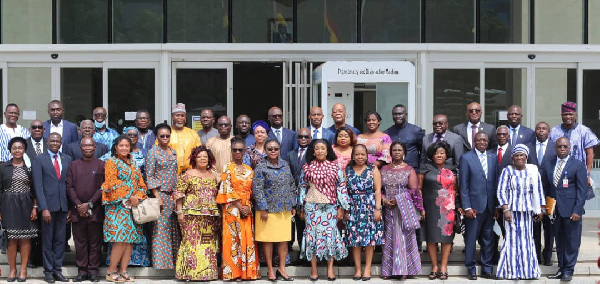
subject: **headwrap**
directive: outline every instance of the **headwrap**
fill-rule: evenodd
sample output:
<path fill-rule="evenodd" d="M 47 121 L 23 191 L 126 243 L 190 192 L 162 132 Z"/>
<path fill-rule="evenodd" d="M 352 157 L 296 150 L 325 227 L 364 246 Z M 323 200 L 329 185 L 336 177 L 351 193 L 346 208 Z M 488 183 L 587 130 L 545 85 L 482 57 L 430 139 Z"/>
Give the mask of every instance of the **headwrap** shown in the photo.
<path fill-rule="evenodd" d="M 513 156 L 520 153 L 524 154 L 527 156 L 529 156 L 529 150 L 527 146 L 523 144 L 518 144 L 514 146 L 511 153 L 511 156 Z"/>
<path fill-rule="evenodd" d="M 181 103 L 178 103 L 172 107 L 172 114 L 175 113 L 181 112 L 186 113 L 186 111 L 185 104 Z"/>
<path fill-rule="evenodd" d="M 262 127 L 266 130 L 267 134 L 270 132 L 270 128 L 268 124 L 265 121 L 261 120 L 257 120 L 252 124 L 252 128 L 253 134 L 257 126 L 261 126 Z"/>
<path fill-rule="evenodd" d="M 126 133 L 130 130 L 135 130 L 139 135 L 139 131 L 136 127 L 132 126 L 130 126 L 123 129 L 123 134 L 128 134 Z"/>
<path fill-rule="evenodd" d="M 576 108 L 577 104 L 574 102 L 566 102 L 561 105 L 561 113 L 567 113 L 576 112 Z"/>

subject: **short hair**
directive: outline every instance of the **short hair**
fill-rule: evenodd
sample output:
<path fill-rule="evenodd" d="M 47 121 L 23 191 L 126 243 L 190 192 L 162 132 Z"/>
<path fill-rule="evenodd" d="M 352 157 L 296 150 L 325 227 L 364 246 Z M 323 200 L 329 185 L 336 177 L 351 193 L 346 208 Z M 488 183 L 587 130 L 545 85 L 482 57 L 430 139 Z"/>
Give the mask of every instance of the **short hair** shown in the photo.
<path fill-rule="evenodd" d="M 171 127 L 166 123 L 161 123 L 155 126 L 155 133 L 158 134 L 158 131 L 163 128 L 166 129 L 168 129 L 169 133 L 171 133 Z"/>
<path fill-rule="evenodd" d="M 446 158 L 447 160 L 450 155 L 451 149 L 449 145 L 446 141 L 437 141 L 429 146 L 426 153 L 428 158 L 432 161 L 433 161 L 433 157 L 436 153 L 439 148 L 443 148 L 445 150 L 446 154 Z"/>
<path fill-rule="evenodd" d="M 326 160 L 333 161 L 335 161 L 337 158 L 330 143 L 325 139 L 319 138 L 321 139 L 316 139 L 312 140 L 307 149 L 305 154 L 306 164 L 310 164 L 314 159 L 315 161 L 314 149 L 315 145 L 319 143 L 325 144 L 327 149 L 327 153 Z"/>
<path fill-rule="evenodd" d="M 402 142 L 398 140 L 393 142 L 392 142 L 389 149 L 390 154 L 390 156 L 392 152 L 392 148 L 397 145 L 400 145 L 403 149 L 404 153 L 404 157 L 406 157 L 407 151 L 406 153 L 407 149 L 406 151 L 406 145 Z"/>
<path fill-rule="evenodd" d="M 190 164 L 194 169 L 196 166 L 196 159 L 200 152 L 206 152 L 208 157 L 208 163 L 207 170 L 212 169 L 214 166 L 215 162 L 215 158 L 213 154 L 210 149 L 206 148 L 206 146 L 202 145 L 193 149 L 191 154 L 190 155 L 189 160 L 190 158 Z"/>
<path fill-rule="evenodd" d="M 244 139 L 239 136 L 235 136 L 230 139 L 232 147 L 235 144 L 241 144 L 245 147 L 244 148 L 246 147 L 246 143 Z"/>
<path fill-rule="evenodd" d="M 111 147 L 111 155 L 112 157 L 116 157 L 117 156 L 117 152 L 116 148 L 119 143 L 123 140 L 127 140 L 130 145 L 130 154 L 133 148 L 131 139 L 128 136 L 123 134 L 123 135 L 118 136 L 114 141 Z M 132 155 L 128 154 L 128 159 L 132 157 L 130 156 Z"/>
<path fill-rule="evenodd" d="M 8 143 L 8 147 L 9 153 L 11 149 L 13 144 L 19 142 L 23 144 L 25 151 L 27 150 L 27 143 L 25 138 L 21 137 L 15 137 L 11 139 L 10 139 Z"/>
<path fill-rule="evenodd" d="M 367 148 L 364 144 L 357 144 L 353 146 L 351 153 L 351 158 L 349 164 L 348 162 L 348 166 L 352 166 L 356 165 L 356 161 L 355 163 L 354 158 L 355 150 L 358 148 L 364 148 L 365 152 L 368 153 Z M 367 165 L 371 165 L 372 164 L 367 161 L 366 163 Z"/>
<path fill-rule="evenodd" d="M 397 104 L 392 108 L 405 108 L 406 110 L 406 106 L 402 104 Z"/>
<path fill-rule="evenodd" d="M 61 101 L 59 100 L 53 100 L 49 102 L 48 105 L 48 109 L 50 106 L 50 104 L 57 103 L 61 105 L 61 107 L 63 106 Z"/>
<path fill-rule="evenodd" d="M 370 110 L 372 111 L 368 111 L 365 115 L 365 121 L 366 123 L 370 115 L 375 115 L 378 121 L 381 122 L 382 120 L 382 118 L 380 114 L 376 111 Z"/>
<path fill-rule="evenodd" d="M 13 103 L 10 103 L 6 105 L 5 110 L 5 111 L 9 108 L 7 107 L 11 107 L 11 106 L 19 108 L 17 104 Z"/>
<path fill-rule="evenodd" d="M 149 113 L 148 109 L 144 108 L 139 108 L 141 109 L 138 109 L 136 113 L 140 113 L 145 112 L 149 114 Z"/>
<path fill-rule="evenodd" d="M 343 127 L 338 128 L 335 135 L 334 145 L 336 146 L 340 146 L 337 143 L 338 136 L 339 136 L 341 131 L 345 131 L 349 136 L 350 140 L 350 146 L 352 146 L 356 145 L 356 136 L 354 132 L 351 128 L 343 126 Z"/>
<path fill-rule="evenodd" d="M 267 144 L 271 143 L 275 143 L 280 147 L 281 147 L 281 143 L 276 139 L 267 139 L 267 140 L 264 145 L 265 145 L 265 148 Z"/>

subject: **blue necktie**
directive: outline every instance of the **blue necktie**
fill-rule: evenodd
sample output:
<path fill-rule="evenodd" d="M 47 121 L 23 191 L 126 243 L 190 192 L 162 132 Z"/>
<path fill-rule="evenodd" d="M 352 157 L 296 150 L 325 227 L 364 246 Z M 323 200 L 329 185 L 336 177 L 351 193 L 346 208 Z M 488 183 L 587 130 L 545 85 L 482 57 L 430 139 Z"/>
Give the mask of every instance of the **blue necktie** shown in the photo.
<path fill-rule="evenodd" d="M 488 175 L 487 159 L 487 155 L 484 153 L 478 152 L 479 158 L 485 174 L 486 180 Z"/>
<path fill-rule="evenodd" d="M 511 139 L 512 137 L 511 142 L 511 144 L 514 146 L 516 142 L 516 137 L 517 135 L 516 130 L 514 127 L 512 130 Z"/>
<path fill-rule="evenodd" d="M 544 144 L 540 142 L 539 143 L 539 147 L 538 154 L 537 159 L 538 157 L 538 165 L 541 165 L 543 159 L 544 151 Z"/>
<path fill-rule="evenodd" d="M 276 129 L 275 132 L 277 140 L 281 143 L 282 138 L 281 137 L 281 131 L 280 129 Z"/>
<path fill-rule="evenodd" d="M 316 129 L 313 130 L 313 135 L 312 139 L 317 139 L 318 130 Z"/>

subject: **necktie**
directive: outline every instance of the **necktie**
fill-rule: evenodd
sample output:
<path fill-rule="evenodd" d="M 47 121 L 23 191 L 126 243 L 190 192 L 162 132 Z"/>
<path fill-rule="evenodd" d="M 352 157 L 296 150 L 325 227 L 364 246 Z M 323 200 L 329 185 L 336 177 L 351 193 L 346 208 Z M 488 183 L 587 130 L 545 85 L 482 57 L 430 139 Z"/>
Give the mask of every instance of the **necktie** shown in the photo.
<path fill-rule="evenodd" d="M 40 142 L 36 142 L 35 148 L 36 154 L 36 155 L 40 155 L 41 153 L 41 151 Z"/>
<path fill-rule="evenodd" d="M 299 152 L 297 160 L 297 164 L 300 165 L 301 163 L 302 158 L 305 150 L 304 148 L 300 148 L 299 151 Z"/>
<path fill-rule="evenodd" d="M 512 145 L 516 145 L 515 142 L 516 144 L 516 139 L 517 135 L 516 130 L 514 127 L 511 131 L 511 141 Z"/>
<path fill-rule="evenodd" d="M 540 142 L 539 145 L 538 156 L 537 154 L 538 161 L 538 165 L 541 165 L 543 159 L 544 153 L 544 144 Z"/>
<path fill-rule="evenodd" d="M 313 130 L 313 135 L 312 139 L 317 139 L 318 130 L 316 129 Z"/>
<path fill-rule="evenodd" d="M 477 131 L 477 126 L 475 125 L 473 125 L 471 126 L 472 130 L 472 134 L 471 138 L 472 143 L 471 144 L 472 148 L 475 148 L 475 138 Z"/>
<path fill-rule="evenodd" d="M 564 164 L 564 160 L 560 159 L 558 165 L 556 168 L 554 176 L 554 183 L 555 187 L 558 187 L 558 185 L 562 172 Z"/>
<path fill-rule="evenodd" d="M 498 150 L 498 164 L 501 164 L 502 160 L 502 147 L 499 147 Z"/>
<path fill-rule="evenodd" d="M 487 155 L 484 153 L 482 153 L 478 152 L 479 157 L 482 167 L 483 168 L 486 179 L 487 179 L 488 175 L 487 159 Z"/>
<path fill-rule="evenodd" d="M 54 166 L 56 173 L 58 179 L 60 180 L 60 167 L 58 161 L 58 155 L 54 155 Z"/>
<path fill-rule="evenodd" d="M 443 141 L 443 139 L 442 134 L 438 134 L 440 133 L 436 134 L 436 140 L 433 142 Z"/>
<path fill-rule="evenodd" d="M 281 143 L 282 140 L 281 135 L 281 131 L 280 129 L 276 129 L 275 132 L 277 140 Z"/>

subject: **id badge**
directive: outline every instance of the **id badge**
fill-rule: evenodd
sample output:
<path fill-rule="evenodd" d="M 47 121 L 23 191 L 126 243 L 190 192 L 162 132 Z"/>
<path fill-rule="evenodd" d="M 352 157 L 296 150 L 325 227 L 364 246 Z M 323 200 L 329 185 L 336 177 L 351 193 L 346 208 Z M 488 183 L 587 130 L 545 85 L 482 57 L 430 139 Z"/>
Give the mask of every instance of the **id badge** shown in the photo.
<path fill-rule="evenodd" d="M 566 188 L 568 187 L 568 179 L 566 178 L 564 178 L 562 182 L 563 183 L 563 187 Z"/>

